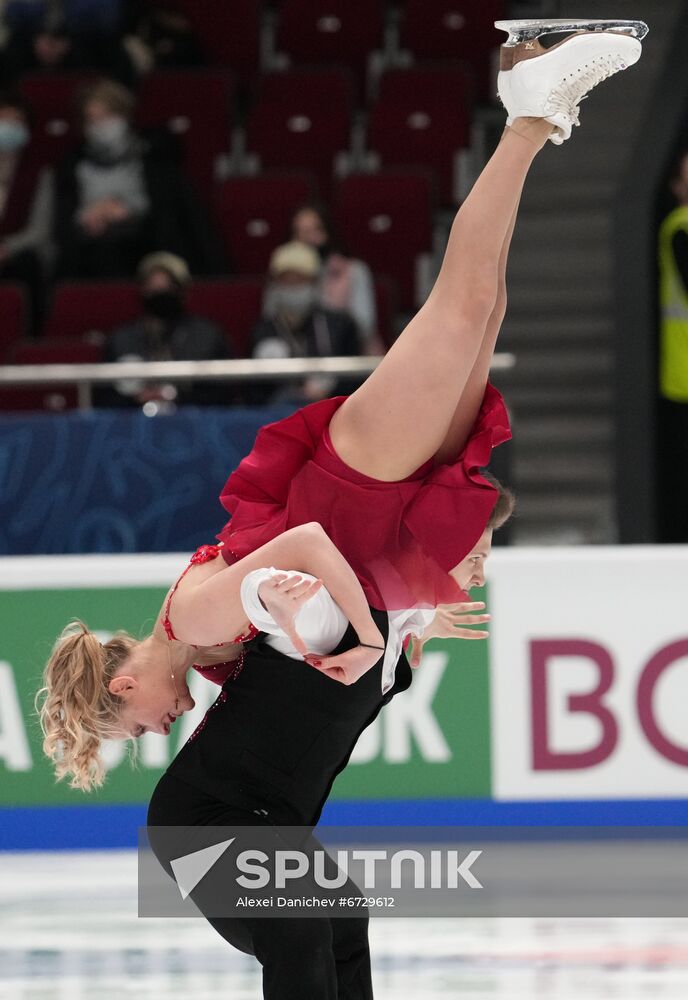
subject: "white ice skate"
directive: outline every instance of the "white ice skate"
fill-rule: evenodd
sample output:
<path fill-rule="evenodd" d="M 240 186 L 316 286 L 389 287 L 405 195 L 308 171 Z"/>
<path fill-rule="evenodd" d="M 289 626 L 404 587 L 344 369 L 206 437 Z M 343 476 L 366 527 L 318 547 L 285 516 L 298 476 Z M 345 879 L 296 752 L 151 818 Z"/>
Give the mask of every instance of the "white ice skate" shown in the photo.
<path fill-rule="evenodd" d="M 558 146 L 570 137 L 573 126 L 580 124 L 578 106 L 593 88 L 607 78 L 637 62 L 642 52 L 641 41 L 650 30 L 644 22 L 616 20 L 579 21 L 571 20 L 549 20 L 545 21 L 497 21 L 496 27 L 507 32 L 510 37 L 502 47 L 498 86 L 499 96 L 508 113 L 507 124 L 511 125 L 517 117 L 543 117 L 555 127 L 549 139 Z M 541 40 L 555 42 L 547 48 Z"/>

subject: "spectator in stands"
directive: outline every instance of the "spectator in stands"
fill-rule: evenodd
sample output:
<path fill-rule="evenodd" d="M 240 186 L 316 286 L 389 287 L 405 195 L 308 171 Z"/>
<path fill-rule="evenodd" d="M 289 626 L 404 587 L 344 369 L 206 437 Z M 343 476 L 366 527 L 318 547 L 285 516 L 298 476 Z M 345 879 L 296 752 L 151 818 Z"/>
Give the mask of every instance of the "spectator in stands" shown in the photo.
<path fill-rule="evenodd" d="M 185 303 L 185 295 L 191 282 L 191 275 L 186 261 L 171 253 L 161 252 L 148 255 L 139 263 L 138 274 L 143 312 L 139 319 L 116 329 L 109 334 L 104 351 L 103 361 L 189 361 L 223 359 L 231 356 L 225 331 L 205 318 L 188 313 Z M 144 383 L 143 379 L 119 382 L 97 394 L 98 406 L 136 406 L 151 401 L 162 401 L 185 405 L 227 405 L 234 397 L 226 382 L 185 382 L 177 384 Z"/>
<path fill-rule="evenodd" d="M 270 260 L 268 281 L 263 302 L 263 316 L 252 332 L 253 358 L 268 358 L 351 356 L 360 355 L 362 346 L 356 324 L 348 313 L 323 307 L 320 302 L 321 260 L 314 248 L 302 242 L 292 241 L 276 249 Z M 319 400 L 331 395 L 350 392 L 360 383 L 350 380 L 340 380 L 327 376 L 312 376 L 300 381 L 276 387 L 258 386 L 250 391 L 249 401 L 256 403 L 289 401 L 298 404 Z"/>
<path fill-rule="evenodd" d="M 661 225 L 659 238 L 660 301 L 661 317 L 659 352 L 659 387 L 661 399 L 658 442 L 659 502 L 659 540 L 665 542 L 688 543 L 688 148 L 684 148 L 677 157 L 671 172 L 669 185 L 675 206 Z"/>
<path fill-rule="evenodd" d="M 122 0 L 11 0 L 6 6 L 4 18 L 6 27 L 10 30 L 10 36 L 2 57 L 2 75 L 6 81 L 14 81 L 26 73 L 98 70 L 129 84 L 133 79 L 133 67 L 119 36 L 122 23 Z"/>
<path fill-rule="evenodd" d="M 31 326 L 35 333 L 39 330 L 42 320 L 46 273 L 50 264 L 50 238 L 53 208 L 53 181 L 51 172 L 31 152 L 29 116 L 28 111 L 21 98 L 9 93 L 0 94 L 0 280 L 23 282 L 28 288 L 31 305 Z"/>
<path fill-rule="evenodd" d="M 128 90 L 114 81 L 102 80 L 85 88 L 78 108 L 84 143 L 59 166 L 56 176 L 56 239 L 58 246 L 58 274 L 63 277 L 96 278 L 128 276 L 135 272 L 136 262 L 146 253 L 162 249 L 185 257 L 196 274 L 212 274 L 224 271 L 224 261 L 212 227 L 177 161 L 179 150 L 175 138 L 165 128 L 142 135 L 132 128 L 136 100 Z"/>
<path fill-rule="evenodd" d="M 384 354 L 384 347 L 377 333 L 377 316 L 373 278 L 369 267 L 363 261 L 346 256 L 334 234 L 334 228 L 326 208 L 321 204 L 314 202 L 301 205 L 292 216 L 290 238 L 309 244 L 317 250 L 323 265 L 320 284 L 320 301 L 325 308 L 345 310 L 355 319 L 364 348 L 364 354 Z"/>
<path fill-rule="evenodd" d="M 153 7 L 148 6 L 138 12 L 125 39 L 126 48 L 139 74 L 144 75 L 159 69 L 172 69 L 198 67 L 204 64 L 203 52 L 189 20 L 185 13 L 170 6 L 157 5 Z"/>

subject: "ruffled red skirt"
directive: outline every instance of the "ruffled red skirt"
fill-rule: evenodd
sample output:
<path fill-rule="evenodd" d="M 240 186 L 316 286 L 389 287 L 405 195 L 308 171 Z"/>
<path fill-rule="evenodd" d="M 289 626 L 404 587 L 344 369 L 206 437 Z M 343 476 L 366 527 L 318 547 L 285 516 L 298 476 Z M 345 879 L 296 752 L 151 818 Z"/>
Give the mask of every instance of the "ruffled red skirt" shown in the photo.
<path fill-rule="evenodd" d="M 217 537 L 224 543 L 223 554 L 228 563 L 243 557 L 290 528 L 311 521 L 319 522 L 355 571 L 371 606 L 381 610 L 435 606 L 467 599 L 448 573 L 469 553 L 484 530 L 498 498 L 497 490 L 479 473 L 489 462 L 492 448 L 512 437 L 502 395 L 489 384 L 479 413 L 464 450 L 455 462 L 435 467 L 431 460 L 402 481 L 384 483 L 354 470 L 341 460 L 333 448 L 328 429 L 332 416 L 347 397 L 342 396 L 318 402 L 260 430 L 253 449 L 230 476 L 219 499 L 232 518 Z"/>

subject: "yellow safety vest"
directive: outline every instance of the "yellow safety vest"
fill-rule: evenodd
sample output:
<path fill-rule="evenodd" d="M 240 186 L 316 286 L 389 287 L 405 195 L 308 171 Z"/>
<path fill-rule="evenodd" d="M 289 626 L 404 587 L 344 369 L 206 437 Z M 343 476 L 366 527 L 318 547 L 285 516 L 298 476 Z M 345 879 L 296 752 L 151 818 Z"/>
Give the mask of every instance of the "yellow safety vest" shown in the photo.
<path fill-rule="evenodd" d="M 688 402 L 688 292 L 684 285 L 674 257 L 672 242 L 675 234 L 680 231 L 688 232 L 688 206 L 681 206 L 670 213 L 661 226 L 659 234 L 659 261 L 661 318 L 659 368 L 659 388 L 662 396 L 677 402 Z"/>

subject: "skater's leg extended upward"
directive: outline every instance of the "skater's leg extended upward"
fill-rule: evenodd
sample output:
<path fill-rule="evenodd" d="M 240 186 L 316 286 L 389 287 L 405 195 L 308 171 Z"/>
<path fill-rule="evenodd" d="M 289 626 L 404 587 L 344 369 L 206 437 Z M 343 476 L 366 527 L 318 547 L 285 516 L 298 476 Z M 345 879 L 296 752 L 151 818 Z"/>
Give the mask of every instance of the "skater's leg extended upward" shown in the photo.
<path fill-rule="evenodd" d="M 504 62 L 511 67 L 500 73 L 500 95 L 508 111 L 508 124 L 500 143 L 455 217 L 440 273 L 430 296 L 368 379 L 338 410 L 329 426 L 333 444 L 341 458 L 355 470 L 385 481 L 403 479 L 428 460 L 451 461 L 460 452 L 475 420 L 481 402 L 495 345 L 506 307 L 506 263 L 521 195 L 531 164 L 548 139 L 560 145 L 578 122 L 578 105 L 588 91 L 608 77 L 637 61 L 641 52 L 640 40 L 648 29 L 640 22 L 536 22 L 499 22 L 511 34 Z M 552 48 L 527 48 L 523 38 L 576 29 Z"/>

